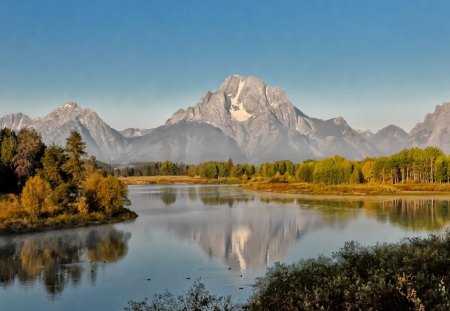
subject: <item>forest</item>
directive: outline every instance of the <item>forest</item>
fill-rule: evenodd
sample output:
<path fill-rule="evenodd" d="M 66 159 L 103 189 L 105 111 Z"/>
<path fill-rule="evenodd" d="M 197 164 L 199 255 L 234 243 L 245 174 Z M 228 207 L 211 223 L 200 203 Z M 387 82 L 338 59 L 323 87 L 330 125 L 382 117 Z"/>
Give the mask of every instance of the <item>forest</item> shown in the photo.
<path fill-rule="evenodd" d="M 128 203 L 127 188 L 120 180 L 113 176 L 108 176 L 98 165 L 94 157 L 88 157 L 85 144 L 78 132 L 73 131 L 67 139 L 65 148 L 54 145 L 46 146 L 37 132 L 32 129 L 23 129 L 16 133 L 8 129 L 2 129 L 0 135 L 0 232 L 21 232 L 83 225 L 135 218 L 136 214 L 123 207 Z"/>
<path fill-rule="evenodd" d="M 450 179 L 450 157 L 434 146 L 423 149 L 417 148 L 406 149 L 393 155 L 375 158 L 367 158 L 361 161 L 352 161 L 336 155 L 328 158 L 317 160 L 306 160 L 300 163 L 294 163 L 288 160 L 282 160 L 255 165 L 246 163 L 240 164 L 234 164 L 232 160 L 224 161 L 211 161 L 193 165 L 182 163 L 174 163 L 170 161 L 154 162 L 143 164 L 136 164 L 118 168 L 109 168 L 108 172 L 117 176 L 176 176 L 187 175 L 192 177 L 197 176 L 212 179 L 217 179 L 230 177 L 242 179 L 246 181 L 256 177 L 268 178 L 274 182 L 290 182 L 294 181 L 328 185 L 376 183 L 381 184 L 422 183 L 448 183 Z"/>

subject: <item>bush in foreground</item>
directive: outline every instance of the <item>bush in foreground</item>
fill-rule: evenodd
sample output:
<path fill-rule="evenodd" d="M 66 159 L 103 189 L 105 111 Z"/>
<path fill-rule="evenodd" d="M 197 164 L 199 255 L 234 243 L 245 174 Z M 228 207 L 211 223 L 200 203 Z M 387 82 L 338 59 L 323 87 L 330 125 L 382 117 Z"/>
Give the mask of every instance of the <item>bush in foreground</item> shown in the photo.
<path fill-rule="evenodd" d="M 149 302 L 145 299 L 137 302 L 133 301 L 128 302 L 128 306 L 124 308 L 127 311 L 186 311 L 194 310 L 199 311 L 218 310 L 228 311 L 239 310 L 239 306 L 231 301 L 231 297 L 220 297 L 210 294 L 205 288 L 204 284 L 197 280 L 184 296 L 175 296 L 171 293 L 166 291 L 164 294 L 156 294 L 151 302 Z"/>
<path fill-rule="evenodd" d="M 265 276 L 256 280 L 255 291 L 244 306 L 233 305 L 229 300 L 229 306 L 246 310 L 450 310 L 450 230 L 441 236 L 431 235 L 427 238 L 409 238 L 395 244 L 380 244 L 366 248 L 354 242 L 347 242 L 344 247 L 330 257 L 321 257 L 305 260 L 289 265 L 277 263 L 267 271 Z M 230 310 L 220 306 L 206 304 L 203 308 L 187 305 L 184 300 L 169 299 L 173 305 L 166 304 L 166 308 L 160 308 L 158 304 L 162 299 L 161 294 L 150 304 L 129 303 L 134 309 L 125 309 L 134 311 L 141 310 Z M 205 288 L 196 283 L 187 296 L 199 289 Z M 215 297 L 215 299 L 226 299 Z"/>

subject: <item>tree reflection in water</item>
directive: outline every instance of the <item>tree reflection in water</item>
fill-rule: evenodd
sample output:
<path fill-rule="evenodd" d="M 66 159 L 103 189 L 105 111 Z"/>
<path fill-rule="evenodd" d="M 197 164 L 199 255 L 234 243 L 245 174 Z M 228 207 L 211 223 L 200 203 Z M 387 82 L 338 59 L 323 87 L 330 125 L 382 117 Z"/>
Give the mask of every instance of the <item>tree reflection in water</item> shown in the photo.
<path fill-rule="evenodd" d="M 325 221 L 332 223 L 338 221 L 349 220 L 357 216 L 362 211 L 369 217 L 381 222 L 388 222 L 406 229 L 414 231 L 436 231 L 446 229 L 450 224 L 450 200 L 435 198 L 413 197 L 395 197 L 391 198 L 376 198 L 337 200 L 329 199 L 323 200 L 317 199 L 298 199 L 297 202 L 301 208 L 309 208 L 319 212 Z"/>
<path fill-rule="evenodd" d="M 60 294 L 68 283 L 75 286 L 79 284 L 86 269 L 86 276 L 91 282 L 95 282 L 98 267 L 102 264 L 115 262 L 126 256 L 128 249 L 128 241 L 131 234 L 116 230 L 111 226 L 88 229 L 71 230 L 60 232 L 50 232 L 39 234 L 3 238 L 0 242 L 0 284 L 4 287 L 11 285 L 16 281 L 23 286 L 32 284 L 36 282 L 43 283 L 49 295 L 54 296 Z"/>

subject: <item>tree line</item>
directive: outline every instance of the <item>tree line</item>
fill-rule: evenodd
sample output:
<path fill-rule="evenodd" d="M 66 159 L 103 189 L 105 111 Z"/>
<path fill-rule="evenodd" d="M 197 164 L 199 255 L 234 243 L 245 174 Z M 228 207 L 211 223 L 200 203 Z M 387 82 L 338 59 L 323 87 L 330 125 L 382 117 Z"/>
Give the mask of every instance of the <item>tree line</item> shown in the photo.
<path fill-rule="evenodd" d="M 282 160 L 263 163 L 257 166 L 248 163 L 234 164 L 232 160 L 224 161 L 210 161 L 201 163 L 197 165 L 191 165 L 183 163 L 174 163 L 170 161 L 148 163 L 128 166 L 111 170 L 115 176 L 146 176 L 169 175 L 180 175 L 199 176 L 214 179 L 230 177 L 247 180 L 256 177 L 262 177 L 269 178 L 273 181 L 300 181 L 312 183 L 331 184 L 350 184 L 373 183 L 393 184 L 400 183 L 431 183 L 435 182 L 446 183 L 450 182 L 450 157 L 435 147 L 428 147 L 424 149 L 412 148 L 403 150 L 393 155 L 374 158 L 367 158 L 361 161 L 352 161 L 339 156 L 335 156 L 319 160 L 307 160 L 300 163 L 294 163 L 288 160 Z"/>

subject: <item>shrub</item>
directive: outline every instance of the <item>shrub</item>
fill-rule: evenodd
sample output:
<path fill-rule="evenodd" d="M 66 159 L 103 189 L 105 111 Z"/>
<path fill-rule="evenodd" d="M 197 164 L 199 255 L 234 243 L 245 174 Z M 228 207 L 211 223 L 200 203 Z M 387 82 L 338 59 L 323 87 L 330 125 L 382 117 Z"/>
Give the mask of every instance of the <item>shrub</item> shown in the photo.
<path fill-rule="evenodd" d="M 196 280 L 186 295 L 177 297 L 167 291 L 163 294 L 157 294 L 150 303 L 145 299 L 141 301 L 130 301 L 125 309 L 127 311 L 185 311 L 189 310 L 204 311 L 212 310 L 223 311 L 228 311 L 239 310 L 239 306 L 231 301 L 231 297 L 220 297 L 210 294 L 205 288 L 204 284 L 197 280 Z"/>
<path fill-rule="evenodd" d="M 352 309 L 357 310 L 420 310 L 424 309 L 447 310 L 450 306 L 450 295 L 448 289 L 450 285 L 450 231 L 445 237 L 431 236 L 425 239 L 415 238 L 405 240 L 397 244 L 381 244 L 371 247 L 363 247 L 354 242 L 347 242 L 344 247 L 330 258 L 322 257 L 302 261 L 296 264 L 288 265 L 278 263 L 269 269 L 265 277 L 257 279 L 255 287 L 256 291 L 244 308 L 248 310 L 308 310 L 313 309 L 336 310 Z"/>

